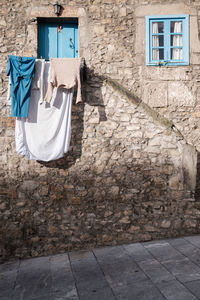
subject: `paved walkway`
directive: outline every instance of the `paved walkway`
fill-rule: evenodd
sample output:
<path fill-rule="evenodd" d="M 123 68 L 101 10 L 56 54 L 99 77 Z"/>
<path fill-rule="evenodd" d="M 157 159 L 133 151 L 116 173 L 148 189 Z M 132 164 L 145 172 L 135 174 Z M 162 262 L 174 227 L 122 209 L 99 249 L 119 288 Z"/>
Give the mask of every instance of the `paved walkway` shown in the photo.
<path fill-rule="evenodd" d="M 116 299 L 123 300 L 158 300 L 162 299 L 177 300 L 187 300 L 200 299 L 200 235 L 182 238 L 165 240 L 110 247 L 99 248 L 92 251 L 81 251 L 52 256 L 9 262 L 0 265 L 0 300 L 78 300 L 112 300 Z"/>

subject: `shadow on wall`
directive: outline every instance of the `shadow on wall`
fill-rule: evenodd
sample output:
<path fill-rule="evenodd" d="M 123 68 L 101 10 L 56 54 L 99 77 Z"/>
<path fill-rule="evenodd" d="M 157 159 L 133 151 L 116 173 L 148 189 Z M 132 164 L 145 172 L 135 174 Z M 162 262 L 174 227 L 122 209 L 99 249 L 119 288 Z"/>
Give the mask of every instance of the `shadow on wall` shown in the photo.
<path fill-rule="evenodd" d="M 1 232 L 0 237 L 0 251 L 4 258 L 16 256 L 23 257 L 44 255 L 78 249 L 84 249 L 92 247 L 165 238 L 196 232 L 196 228 L 187 226 L 187 218 L 193 207 L 187 208 L 187 199 L 186 191 L 181 190 L 181 183 L 169 189 L 169 177 L 180 173 L 182 170 L 175 169 L 172 164 L 154 164 L 147 160 L 145 164 L 138 163 L 136 159 L 128 163 L 124 157 L 115 162 L 109 162 L 100 175 L 94 168 L 84 172 L 75 169 L 69 176 L 67 192 L 60 179 L 56 181 L 54 177 L 48 176 L 48 192 L 44 193 L 45 186 L 41 184 L 40 178 L 36 178 L 34 182 L 28 181 L 18 186 L 15 196 L 8 195 L 5 202 L 4 212 L 0 221 Z M 7 192 L 10 186 L 7 182 Z M 19 192 L 21 199 L 18 198 Z"/>
<path fill-rule="evenodd" d="M 195 199 L 196 201 L 200 201 L 200 154 L 198 151 L 197 158 L 197 169 L 196 182 L 195 195 Z"/>
<path fill-rule="evenodd" d="M 66 154 L 64 158 L 47 163 L 39 162 L 47 167 L 52 168 L 45 175 L 14 180 L 10 178 L 2 181 L 0 208 L 2 215 L 0 222 L 0 253 L 4 258 L 13 257 L 19 257 L 38 256 L 78 249 L 84 249 L 92 247 L 165 238 L 197 233 L 198 229 L 198 214 L 195 213 L 197 206 L 191 197 L 190 190 L 184 185 L 181 175 L 183 170 L 176 167 L 168 155 L 159 160 L 159 154 L 140 151 L 140 146 L 135 156 L 131 149 L 117 139 L 109 144 L 109 135 L 101 145 L 101 150 L 97 154 L 98 165 L 88 159 L 88 169 L 81 169 L 78 164 L 69 170 L 69 176 L 60 171 L 57 177 L 54 168 L 66 169 L 75 164 L 76 160 L 81 156 L 84 125 L 84 114 L 88 113 L 85 104 L 98 107 L 98 111 L 100 122 L 106 120 L 105 109 L 101 92 L 103 81 L 90 70 L 88 70 L 87 85 L 85 82 L 83 89 L 86 94 L 82 105 L 73 105 L 72 116 L 72 126 L 71 151 Z M 187 147 L 186 152 L 185 165 L 189 165 L 191 149 Z M 148 139 L 139 138 L 138 143 L 147 143 Z M 200 184 L 200 156 L 199 158 L 198 178 Z M 195 191 L 199 198 L 200 189 Z M 110 156 L 115 153 L 114 157 Z"/>
<path fill-rule="evenodd" d="M 93 70 L 87 69 L 86 71 L 87 77 L 85 77 L 82 86 L 82 95 L 83 103 L 75 104 L 76 95 L 74 95 L 73 102 L 72 110 L 71 135 L 70 150 L 66 153 L 64 157 L 54 161 L 47 162 L 37 161 L 46 167 L 55 168 L 66 169 L 70 167 L 75 163 L 77 159 L 81 157 L 82 151 L 82 145 L 84 125 L 84 108 L 86 103 L 91 106 L 98 107 L 99 119 L 99 123 L 107 120 L 103 98 L 101 91 L 101 89 L 103 82 L 101 78 L 94 74 Z"/>

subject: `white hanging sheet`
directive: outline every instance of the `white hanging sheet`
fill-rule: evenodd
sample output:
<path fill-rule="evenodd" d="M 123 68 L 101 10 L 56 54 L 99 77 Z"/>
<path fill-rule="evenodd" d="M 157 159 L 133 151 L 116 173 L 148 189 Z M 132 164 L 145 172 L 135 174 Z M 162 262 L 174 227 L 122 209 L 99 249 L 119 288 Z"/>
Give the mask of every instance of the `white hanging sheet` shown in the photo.
<path fill-rule="evenodd" d="M 73 89 L 55 89 L 51 103 L 44 102 L 40 105 L 40 96 L 41 94 L 39 89 L 32 89 L 31 96 L 28 119 L 22 118 L 16 118 L 15 138 L 16 144 L 16 151 L 21 155 L 23 155 L 32 160 L 48 161 L 55 160 L 64 156 L 64 155 L 69 149 L 71 134 L 71 113 L 73 93 Z M 49 63 L 45 63 L 44 72 L 44 90 L 47 90 L 49 70 Z"/>

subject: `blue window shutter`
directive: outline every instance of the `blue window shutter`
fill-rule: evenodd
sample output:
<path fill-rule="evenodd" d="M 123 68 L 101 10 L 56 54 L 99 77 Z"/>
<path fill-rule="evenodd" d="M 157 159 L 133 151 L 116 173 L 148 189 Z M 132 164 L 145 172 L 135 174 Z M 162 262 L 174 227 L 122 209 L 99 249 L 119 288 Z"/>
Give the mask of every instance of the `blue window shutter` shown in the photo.
<path fill-rule="evenodd" d="M 60 23 L 54 23 L 56 22 L 51 23 L 43 22 L 39 25 L 39 57 L 45 58 L 48 61 L 50 57 L 59 58 L 66 57 L 71 58 L 79 56 L 78 29 L 78 23 L 72 23 L 60 21 Z M 61 26 L 61 31 L 58 30 L 58 26 Z"/>
<path fill-rule="evenodd" d="M 188 65 L 189 63 L 189 15 L 167 15 L 163 16 L 146 16 L 146 65 Z M 164 59 L 153 60 L 152 53 L 153 49 L 152 42 L 152 35 L 153 37 L 152 28 L 152 22 L 162 22 L 164 25 Z M 174 33 L 170 31 L 170 26 L 173 21 L 177 22 L 180 21 L 182 22 L 182 33 Z M 175 35 L 181 35 L 182 37 L 183 45 L 181 46 L 171 45 L 171 36 Z M 175 59 L 171 57 L 171 53 L 173 48 L 177 48 L 182 49 L 182 59 Z M 159 45 L 160 46 L 156 46 L 156 49 L 163 49 L 163 47 Z M 162 33 L 156 33 L 156 36 L 162 35 Z"/>

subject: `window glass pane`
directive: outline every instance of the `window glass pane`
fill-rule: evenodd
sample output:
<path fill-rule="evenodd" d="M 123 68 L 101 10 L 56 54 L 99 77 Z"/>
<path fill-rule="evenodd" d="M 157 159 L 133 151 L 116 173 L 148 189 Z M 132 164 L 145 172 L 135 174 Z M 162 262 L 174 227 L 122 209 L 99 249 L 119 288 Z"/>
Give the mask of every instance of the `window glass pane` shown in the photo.
<path fill-rule="evenodd" d="M 152 59 L 155 60 L 163 60 L 164 58 L 164 49 L 153 49 L 152 52 Z"/>
<path fill-rule="evenodd" d="M 183 59 L 183 49 L 181 48 L 171 48 L 171 59 L 174 60 L 179 60 Z"/>
<path fill-rule="evenodd" d="M 160 47 L 164 46 L 164 36 L 162 35 L 154 35 L 156 36 L 152 36 L 152 47 Z"/>
<path fill-rule="evenodd" d="M 182 33 L 182 21 L 171 21 L 170 24 L 170 32 L 173 33 Z"/>
<path fill-rule="evenodd" d="M 153 22 L 152 25 L 152 32 L 153 34 L 156 33 L 154 34 L 159 33 L 164 33 L 164 23 L 162 22 Z"/>
<path fill-rule="evenodd" d="M 183 42 L 182 35 L 171 35 L 171 46 L 183 46 Z"/>

